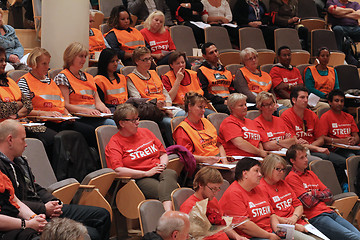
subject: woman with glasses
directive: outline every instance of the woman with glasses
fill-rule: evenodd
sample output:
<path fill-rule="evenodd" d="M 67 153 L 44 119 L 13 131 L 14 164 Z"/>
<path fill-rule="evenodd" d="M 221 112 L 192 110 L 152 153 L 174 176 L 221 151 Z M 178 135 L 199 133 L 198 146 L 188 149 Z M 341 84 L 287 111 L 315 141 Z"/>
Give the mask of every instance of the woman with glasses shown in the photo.
<path fill-rule="evenodd" d="M 250 239 L 262 240 L 267 239 L 274 240 L 278 240 L 281 238 L 274 232 L 278 232 L 277 225 L 279 222 L 275 213 L 265 194 L 259 186 L 262 175 L 261 173 L 260 162 L 254 159 L 246 157 L 238 161 L 235 171 L 235 180 L 227 189 L 219 201 L 220 207 L 226 215 L 233 216 L 243 216 L 248 218 L 248 221 L 247 221 L 235 228 L 235 230 L 239 235 L 244 236 Z"/>
<path fill-rule="evenodd" d="M 260 180 L 260 184 L 259 186 L 266 195 L 273 209 L 280 224 L 286 224 L 295 225 L 295 230 L 294 238 L 304 240 L 313 240 L 316 239 L 308 235 L 304 234 L 306 231 L 304 226 L 306 223 L 301 217 L 303 213 L 303 206 L 299 199 L 296 197 L 295 193 L 291 187 L 284 181 L 286 170 L 287 164 L 285 160 L 281 157 L 276 155 L 271 154 L 265 157 L 261 165 L 261 170 L 264 177 Z"/>
<path fill-rule="evenodd" d="M 185 146 L 194 156 L 197 162 L 200 163 L 204 162 L 206 163 L 213 164 L 221 160 L 226 163 L 227 161 L 225 152 L 221 144 L 219 143 L 216 129 L 208 119 L 204 118 L 205 108 L 207 105 L 207 101 L 205 97 L 195 92 L 187 92 L 184 99 L 185 105 L 185 110 L 189 115 L 174 129 L 173 137 L 177 145 Z"/>
<path fill-rule="evenodd" d="M 219 205 L 218 201 L 215 197 L 217 193 L 221 190 L 221 186 L 223 182 L 223 178 L 221 174 L 217 169 L 208 166 L 200 169 L 196 174 L 193 182 L 193 186 L 195 193 L 189 197 L 186 201 L 184 201 L 180 208 L 180 211 L 189 214 L 196 203 L 204 199 L 208 199 L 207 210 L 207 216 L 211 224 L 216 225 L 220 225 L 220 221 L 223 215 L 224 215 Z M 226 240 L 230 238 L 240 240 L 246 240 L 248 239 L 237 234 L 234 230 L 226 229 L 226 231 L 221 231 L 218 233 L 208 237 L 203 238 L 206 240 Z"/>
<path fill-rule="evenodd" d="M 262 142 L 268 141 L 267 136 L 263 134 L 260 134 L 260 131 L 257 126 L 257 123 L 253 120 L 246 118 L 247 110 L 246 101 L 247 97 L 243 94 L 237 93 L 232 93 L 227 100 L 227 106 L 230 112 L 230 116 L 223 120 L 220 126 L 219 132 L 219 136 L 220 142 L 224 148 L 227 156 L 255 156 L 264 157 L 268 154 L 263 148 Z"/>
<path fill-rule="evenodd" d="M 98 72 L 94 79 L 97 86 L 97 90 L 100 98 L 105 104 L 108 108 L 114 111 L 117 105 L 121 104 L 127 101 L 128 97 L 127 87 L 126 80 L 125 76 L 116 72 L 118 64 L 119 59 L 116 53 L 113 49 L 107 48 L 101 52 L 99 59 L 98 66 Z"/>
<path fill-rule="evenodd" d="M 284 120 L 280 118 L 272 115 L 276 109 L 276 99 L 274 95 L 268 92 L 263 91 L 258 94 L 256 98 L 256 107 L 260 110 L 261 114 L 260 116 L 254 119 L 257 123 L 261 133 L 266 135 L 268 137 L 268 141 L 263 143 L 264 149 L 270 151 L 275 150 L 279 150 L 282 148 L 288 148 L 292 145 L 296 143 L 296 138 L 290 134 L 290 130 L 286 126 Z"/>
<path fill-rule="evenodd" d="M 137 47 L 134 51 L 132 56 L 133 62 L 137 65 L 133 72 L 127 75 L 127 85 L 128 89 L 129 97 L 138 98 L 157 99 L 157 107 L 161 109 L 172 106 L 172 101 L 169 95 L 156 71 L 150 69 L 153 58 L 151 57 L 151 53 L 149 49 L 145 47 Z M 163 118 L 162 122 L 159 125 L 165 129 L 165 140 L 168 144 L 172 144 L 173 140 L 172 141 L 171 126 L 170 122 L 173 115 L 172 110 L 168 110 L 164 110 L 167 116 Z"/>
<path fill-rule="evenodd" d="M 255 99 L 257 94 L 263 91 L 267 92 L 272 91 L 272 81 L 271 76 L 267 73 L 258 69 L 258 54 L 256 50 L 249 47 L 241 51 L 240 56 L 242 61 L 245 66 L 241 68 L 237 71 L 235 75 L 234 86 L 237 92 L 245 94 L 247 97 L 248 102 L 254 103 L 256 99 Z"/>
<path fill-rule="evenodd" d="M 101 113 L 111 113 L 111 112 L 100 99 L 96 87 L 94 79 L 90 74 L 81 71 L 86 61 L 86 57 L 88 56 L 88 51 L 86 47 L 79 42 L 72 43 L 65 49 L 63 58 L 64 60 L 64 69 L 59 74 L 55 76 L 54 80 L 60 89 L 65 101 L 65 108 L 71 113 L 80 113 L 95 116 L 91 117 L 82 118 L 81 121 L 96 127 L 100 125 L 116 125 L 112 119 L 105 119 L 100 117 Z"/>
<path fill-rule="evenodd" d="M 132 23 L 131 15 L 127 9 L 122 5 L 113 8 L 110 14 L 109 18 L 108 23 L 112 28 L 109 32 L 105 34 L 105 38 L 108 43 L 112 49 L 116 51 L 118 56 L 122 61 L 124 65 L 135 65 L 131 60 L 134 49 L 139 46 L 145 46 L 145 41 L 141 33 L 136 28 L 130 27 Z"/>
<path fill-rule="evenodd" d="M 171 196 L 171 192 L 177 188 L 177 175 L 175 171 L 166 168 L 168 163 L 168 157 L 163 145 L 161 143 L 150 130 L 143 128 L 138 128 L 139 123 L 138 110 L 132 105 L 126 103 L 118 106 L 114 113 L 114 119 L 119 130 L 110 140 L 105 150 L 106 160 L 108 167 L 114 169 L 120 177 L 130 177 L 135 179 L 136 183 L 144 194 L 146 198 L 155 199 L 159 199 L 163 204 L 166 211 L 172 210 Z"/>

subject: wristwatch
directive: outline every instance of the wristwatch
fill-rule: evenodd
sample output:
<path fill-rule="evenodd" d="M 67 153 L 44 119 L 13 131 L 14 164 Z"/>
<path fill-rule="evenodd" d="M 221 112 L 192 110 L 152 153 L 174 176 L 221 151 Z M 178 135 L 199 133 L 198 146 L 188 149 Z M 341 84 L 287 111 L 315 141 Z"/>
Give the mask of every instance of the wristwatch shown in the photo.
<path fill-rule="evenodd" d="M 24 219 L 21 219 L 21 228 L 23 231 L 26 227 L 26 223 Z"/>

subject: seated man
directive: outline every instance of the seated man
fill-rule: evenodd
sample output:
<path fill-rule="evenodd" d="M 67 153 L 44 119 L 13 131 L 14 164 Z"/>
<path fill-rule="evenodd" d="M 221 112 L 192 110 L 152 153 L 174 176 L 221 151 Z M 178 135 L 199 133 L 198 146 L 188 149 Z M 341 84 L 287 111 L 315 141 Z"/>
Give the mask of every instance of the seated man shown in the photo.
<path fill-rule="evenodd" d="M 197 74 L 204 92 L 204 96 L 209 100 L 210 100 L 217 111 L 229 114 L 229 111 L 227 107 L 227 99 L 232 91 L 233 87 L 233 77 L 230 71 L 226 70 L 224 66 L 219 63 L 219 53 L 214 43 L 208 42 L 202 45 L 201 51 L 205 60 L 198 70 Z"/>
<path fill-rule="evenodd" d="M 0 170 L 9 177 L 14 187 L 16 196 L 32 209 L 37 214 L 46 214 L 46 218 L 63 217 L 72 219 L 83 223 L 87 228 L 91 239 L 104 240 L 109 238 L 110 222 L 110 215 L 108 211 L 102 208 L 79 205 L 72 205 L 62 204 L 61 201 L 51 194 L 45 189 L 35 182 L 35 180 L 27 161 L 21 156 L 26 146 L 25 138 L 26 138 L 25 128 L 18 122 L 14 120 L 9 119 L 0 123 Z"/>
<path fill-rule="evenodd" d="M 190 224 L 188 215 L 177 211 L 166 211 L 160 218 L 156 227 L 156 231 L 152 232 L 149 232 L 144 235 L 143 240 L 184 240 L 189 239 L 189 234 Z"/>
<path fill-rule="evenodd" d="M 291 49 L 287 46 L 282 46 L 277 50 L 278 59 L 279 63 L 275 64 L 270 71 L 270 75 L 272 79 L 274 92 L 276 93 L 278 103 L 282 104 L 286 107 L 291 108 L 290 97 L 290 93 L 292 88 L 297 85 L 303 85 L 303 81 L 299 70 L 295 67 L 290 64 L 291 60 Z"/>
<path fill-rule="evenodd" d="M 285 121 L 286 126 L 290 129 L 292 135 L 296 135 L 298 141 L 310 150 L 312 155 L 319 157 L 326 160 L 330 160 L 332 162 L 337 173 L 338 179 L 340 183 L 345 183 L 346 179 L 345 173 L 346 163 L 346 159 L 338 154 L 331 152 L 326 148 L 321 147 L 324 143 L 324 138 L 319 132 L 319 127 L 318 118 L 316 114 L 307 108 L 308 100 L 308 90 L 303 86 L 295 86 L 291 92 L 290 97 L 293 107 L 289 109 L 285 110 L 281 116 Z"/>
<path fill-rule="evenodd" d="M 15 239 L 32 239 L 37 236 L 37 232 L 42 232 L 43 229 L 47 222 L 44 214 L 37 215 L 27 206 L 18 199 L 14 194 L 14 189 L 12 183 L 8 177 L 0 171 L 0 239 L 14 239 L 14 235 L 15 236 L 19 237 Z M 20 232 L 20 229 L 25 231 Z"/>
<path fill-rule="evenodd" d="M 359 145 L 359 131 L 354 119 L 352 115 L 349 114 L 342 111 L 344 107 L 345 94 L 339 89 L 335 89 L 330 92 L 328 96 L 328 101 L 331 107 L 331 109 L 322 115 L 319 122 L 319 131 L 321 135 L 324 135 L 325 143 L 330 145 L 336 143 L 350 145 Z M 335 152 L 347 158 L 356 155 L 360 155 L 360 151 L 356 150 L 352 150 L 344 148 L 337 148 Z"/>
<path fill-rule="evenodd" d="M 360 238 L 360 232 L 355 227 L 332 210 L 326 203 L 332 201 L 333 196 L 331 192 L 319 179 L 313 172 L 307 169 L 308 165 L 308 161 L 306 153 L 306 148 L 299 144 L 295 144 L 288 149 L 286 156 L 287 161 L 291 163 L 292 169 L 285 180 L 293 189 L 297 198 L 302 202 L 304 209 L 304 213 L 309 220 L 309 222 L 330 239 L 355 240 Z"/>
<path fill-rule="evenodd" d="M 360 17 L 360 7 L 359 3 L 355 1 L 341 0 L 328 0 L 326 4 L 326 8 L 328 11 L 328 22 L 332 25 L 332 29 L 335 35 L 336 40 L 339 51 L 344 51 L 344 37 L 349 37 L 355 42 L 360 41 L 360 27 L 358 21 Z M 349 53 L 345 60 L 349 63 L 357 65 L 356 59 L 350 59 L 350 55 Z M 355 60 L 355 62 L 351 61 Z"/>
<path fill-rule="evenodd" d="M 194 178 L 193 185 L 194 189 L 196 192 L 191 196 L 181 205 L 180 210 L 181 211 L 189 214 L 196 202 L 203 200 L 208 198 L 207 212 L 216 212 L 222 216 L 223 213 L 215 196 L 221 189 L 220 188 L 223 182 L 223 179 L 220 172 L 216 169 L 211 167 L 202 167 L 196 174 Z M 216 239 L 247 239 L 242 237 L 233 230 L 228 230 L 228 228 L 226 232 L 222 231 L 209 237 L 204 238 L 207 240 Z M 209 222 L 216 225 L 216 222 Z"/>

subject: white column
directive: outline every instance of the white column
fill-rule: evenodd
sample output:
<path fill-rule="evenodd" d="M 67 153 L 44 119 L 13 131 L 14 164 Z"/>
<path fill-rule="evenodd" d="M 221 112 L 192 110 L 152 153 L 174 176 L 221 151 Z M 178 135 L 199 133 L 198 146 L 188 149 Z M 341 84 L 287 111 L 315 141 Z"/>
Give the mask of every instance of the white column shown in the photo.
<path fill-rule="evenodd" d="M 87 0 L 46 0 L 42 2 L 41 36 L 41 46 L 50 52 L 51 56 L 50 68 L 63 68 L 63 52 L 70 43 L 75 42 L 79 42 L 83 44 L 88 48 L 89 44 L 89 1 Z M 87 62 L 84 67 L 87 67 Z"/>

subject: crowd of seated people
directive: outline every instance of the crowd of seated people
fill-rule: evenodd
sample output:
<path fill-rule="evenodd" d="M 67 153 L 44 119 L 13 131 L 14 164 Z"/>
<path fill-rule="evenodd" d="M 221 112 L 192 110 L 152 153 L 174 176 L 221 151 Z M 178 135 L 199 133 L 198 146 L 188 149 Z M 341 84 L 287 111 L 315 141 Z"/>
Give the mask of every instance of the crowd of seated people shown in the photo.
<path fill-rule="evenodd" d="M 130 12 L 123 6 L 114 7 L 108 23 L 113 28 L 104 35 L 89 25 L 89 49 L 78 42 L 69 45 L 64 52 L 64 69 L 52 80 L 47 75 L 51 56 L 45 49 L 35 48 L 28 57 L 28 66 L 33 69 L 16 83 L 5 76 L 5 62 L 8 58 L 5 50 L 0 49 L 0 105 L 3 110 L 2 120 L 26 117 L 61 117 L 79 114 L 90 115 L 76 120 L 49 120 L 45 122 L 45 127 L 36 132 L 27 132 L 27 136 L 42 138 L 45 146 L 51 146 L 55 133 L 70 129 L 82 133 L 90 146 L 96 147 L 95 128 L 101 125 L 117 125 L 118 131 L 106 146 L 106 159 L 108 167 L 114 169 L 119 177 L 133 177 L 146 198 L 156 198 L 162 202 L 166 211 L 172 210 L 171 193 L 178 185 L 176 172 L 167 168 L 168 162 L 165 146 L 147 129 L 139 128 L 139 112 L 134 106 L 125 102 L 130 98 L 156 99 L 158 108 L 166 114 L 159 126 L 164 133 L 166 145 L 177 144 L 184 146 L 195 158 L 198 164 L 228 163 L 226 156 L 246 156 L 236 168 L 234 181 L 218 204 L 214 196 L 223 180 L 220 173 L 209 167 L 203 168 L 195 175 L 194 184 L 195 193 L 184 212 L 189 213 L 196 201 L 208 198 L 222 214 L 236 214 L 249 217 L 250 221 L 231 231 L 223 232 L 213 239 L 243 239 L 255 237 L 262 239 L 278 239 L 276 224 L 283 223 L 295 225 L 296 233 L 295 239 L 313 239 L 304 229 L 300 216 L 304 213 L 324 234 L 336 234 L 323 227 L 326 215 L 335 220 L 334 229 L 339 224 L 347 230 L 350 237 L 340 235 L 345 239 L 358 239 L 359 232 L 324 206 L 313 215 L 314 202 L 326 201 L 332 197 L 328 189 L 320 183 L 318 191 L 323 191 L 326 199 L 319 198 L 310 203 L 306 192 L 302 192 L 296 178 L 304 173 L 316 180 L 311 172 L 296 165 L 298 156 L 307 147 L 312 155 L 333 162 L 340 183 L 344 184 L 346 180 L 344 169 L 346 156 L 359 155 L 359 151 L 337 148 L 328 149 L 323 145 L 341 143 L 351 145 L 359 145 L 358 129 L 352 116 L 343 111 L 345 96 L 340 90 L 336 71 L 328 65 L 330 51 L 326 48 L 320 48 L 318 56 L 319 64 L 308 68 L 305 72 L 304 82 L 298 69 L 290 65 L 291 53 L 289 46 L 280 47 L 277 54 L 280 63 L 274 66 L 269 74 L 258 69 L 258 55 L 255 49 L 247 48 L 240 53 L 245 66 L 237 70 L 235 77 L 219 61 L 219 53 L 215 44 L 209 42 L 202 45 L 201 49 L 204 60 L 197 71 L 188 70 L 186 54 L 177 51 L 166 26 L 172 25 L 168 20 L 168 12 L 162 13 L 157 1 L 145 5 L 148 13 L 139 19 L 145 20 L 145 28 L 141 31 L 129 26 L 132 22 Z M 206 22 L 217 25 L 231 21 L 228 3 L 223 1 L 173 1 L 177 6 L 175 13 L 178 21 L 192 27 L 195 32 L 202 32 L 190 20 L 201 19 Z M 258 27 L 265 32 L 272 31 L 277 27 L 263 25 L 267 11 L 261 1 L 245 1 L 248 17 L 244 21 L 245 26 Z M 319 120 L 315 113 L 307 108 L 309 92 L 318 93 L 324 99 L 328 99 L 331 109 Z M 16 219 L 19 215 L 39 233 L 44 227 L 43 215 L 27 218 L 30 212 L 25 208 L 26 214 L 11 215 L 8 221 L 14 221 L 14 228 L 0 228 L 5 231 L 21 228 L 24 223 Z M 293 164 L 293 173 L 288 176 L 289 184 L 283 180 L 286 164 L 282 158 L 269 155 L 269 151 L 278 150 L 290 147 L 288 160 Z M 94 77 L 82 71 L 87 57 L 97 51 L 102 51 L 98 60 L 98 74 Z M 214 111 L 207 109 L 211 102 L 217 111 L 229 114 L 220 126 L 219 133 L 206 116 Z M 54 199 L 44 199 L 40 201 L 48 201 L 40 212 L 52 217 L 63 214 L 68 208 L 55 206 Z M 10 191 L 9 202 L 22 211 L 21 201 L 27 201 L 29 197 L 8 186 L 4 191 Z M 293 204 L 286 210 L 276 208 L 273 198 L 280 193 L 290 198 Z M 248 102 L 255 103 L 261 115 L 254 120 L 246 118 Z M 118 72 L 119 59 L 126 65 L 135 65 L 134 71 L 126 76 Z M 151 69 L 154 60 L 157 65 L 170 65 L 170 71 L 161 76 Z M 251 216 L 250 202 L 267 209 L 262 216 Z M 187 116 L 172 133 L 170 121 L 173 116 Z M 279 117 L 275 116 L 278 98 L 288 109 Z M 6 163 L 3 171 L 14 184 L 18 184 Z M 297 15 L 287 20 L 289 26 L 297 25 Z M 205 171 L 211 172 L 218 178 L 207 181 Z M 185 111 L 175 112 L 165 107 L 180 106 Z M 97 234 L 108 237 L 104 229 L 96 228 Z M 262 164 L 250 157 L 265 157 Z M 201 38 L 203 32 L 195 36 L 198 42 L 205 42 Z M 114 113 L 113 119 L 99 116 Z M 281 16 L 276 13 L 273 18 L 276 22 Z M 266 43 L 273 48 L 273 38 Z M 297 143 L 299 149 L 293 150 L 291 146 Z M 12 161 L 17 155 L 7 156 Z M 89 235 L 93 239 L 94 232 L 89 231 Z M 0 148 L 1 153 L 7 154 L 6 150 Z M 54 212 L 49 215 L 47 206 Z M 231 37 L 231 27 L 226 27 Z M 27 164 L 16 159 L 17 164 Z M 270 3 L 270 10 L 274 8 L 274 3 Z M 89 22 L 94 22 L 90 13 Z M 19 166 L 12 171 L 21 171 Z M 334 122 L 342 127 L 335 127 Z M 135 0 L 132 4 L 142 2 Z"/>

